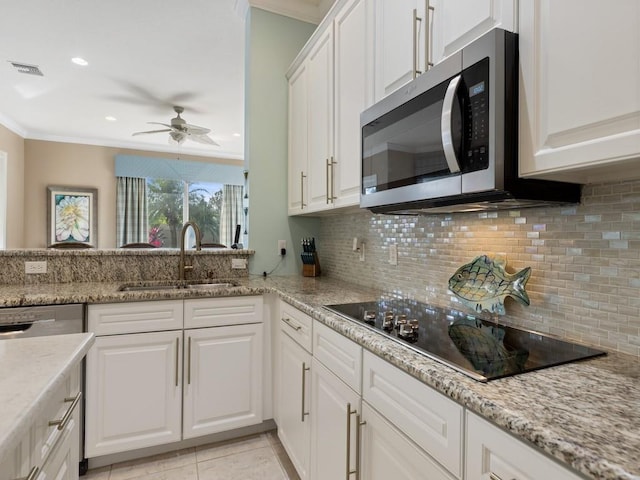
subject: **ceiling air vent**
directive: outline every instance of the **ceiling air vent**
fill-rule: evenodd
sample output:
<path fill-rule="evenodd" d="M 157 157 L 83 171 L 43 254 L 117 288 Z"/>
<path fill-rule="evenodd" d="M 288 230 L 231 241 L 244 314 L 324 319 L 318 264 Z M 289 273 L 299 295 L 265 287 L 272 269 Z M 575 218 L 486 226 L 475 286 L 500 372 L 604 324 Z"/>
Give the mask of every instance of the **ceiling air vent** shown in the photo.
<path fill-rule="evenodd" d="M 42 72 L 38 66 L 10 61 L 13 67 L 17 69 L 21 73 L 32 75 L 44 76 Z"/>

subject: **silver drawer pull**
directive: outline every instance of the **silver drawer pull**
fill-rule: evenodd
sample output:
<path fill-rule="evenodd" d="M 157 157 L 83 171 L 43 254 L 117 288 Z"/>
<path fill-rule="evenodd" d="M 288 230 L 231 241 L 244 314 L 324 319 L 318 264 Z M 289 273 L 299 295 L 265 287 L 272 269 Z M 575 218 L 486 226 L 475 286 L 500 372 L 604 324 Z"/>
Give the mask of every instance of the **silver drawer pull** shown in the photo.
<path fill-rule="evenodd" d="M 33 466 L 30 471 L 28 475 L 17 480 L 35 480 L 40 472 L 39 467 L 37 466 Z"/>
<path fill-rule="evenodd" d="M 283 317 L 282 316 L 282 320 L 288 325 L 296 331 L 298 331 L 302 329 L 302 326 L 298 325 L 295 325 L 289 318 Z"/>
<path fill-rule="evenodd" d="M 82 393 L 81 391 L 74 397 L 69 397 L 64 399 L 65 402 L 72 402 L 70 406 L 60 420 L 55 420 L 47 422 L 49 426 L 53 426 L 57 425 L 57 430 L 63 430 L 66 426 L 72 415 L 74 410 L 79 402 Z"/>
<path fill-rule="evenodd" d="M 492 480 L 502 480 L 502 478 L 496 474 L 492 472 L 489 472 L 489 479 Z M 515 480 L 513 477 L 511 480 Z"/>

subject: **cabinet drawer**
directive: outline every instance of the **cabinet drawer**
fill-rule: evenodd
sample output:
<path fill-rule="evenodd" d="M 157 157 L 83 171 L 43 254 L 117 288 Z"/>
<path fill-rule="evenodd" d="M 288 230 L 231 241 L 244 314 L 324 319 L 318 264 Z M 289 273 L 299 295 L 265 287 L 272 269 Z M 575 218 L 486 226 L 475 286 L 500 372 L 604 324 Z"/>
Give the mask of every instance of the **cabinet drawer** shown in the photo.
<path fill-rule="evenodd" d="M 323 324 L 314 320 L 313 333 L 313 343 L 312 348 L 314 353 L 314 357 L 322 363 L 355 391 L 360 393 L 362 385 L 362 347 L 354 342 Z"/>
<path fill-rule="evenodd" d="M 313 321 L 311 317 L 285 302 L 280 301 L 280 329 L 287 334 L 308 352 L 312 352 L 312 327 Z"/>
<path fill-rule="evenodd" d="M 79 410 L 84 392 L 80 392 L 79 385 L 80 367 L 75 367 L 72 372 L 61 384 L 48 403 L 44 411 L 38 416 L 33 425 L 32 446 L 32 455 L 31 462 L 35 465 L 42 465 L 46 460 L 69 428 L 73 428 L 72 423 L 76 420 L 75 412 Z"/>
<path fill-rule="evenodd" d="M 471 480 L 478 480 L 497 477 L 503 479 L 517 478 L 519 480 L 548 479 L 561 480 L 578 480 L 579 477 L 543 454 L 471 412 L 467 411 L 466 416 L 467 433 L 466 438 L 466 479 Z"/>
<path fill-rule="evenodd" d="M 198 299 L 188 300 L 184 300 L 184 328 L 197 328 L 223 326 L 258 323 L 263 323 L 263 301 L 261 296 L 251 296 L 247 297 L 233 297 Z"/>
<path fill-rule="evenodd" d="M 369 352 L 365 351 L 363 365 L 363 398 L 393 424 L 457 477 L 461 479 L 462 469 L 462 444 L 463 408 L 459 405 L 418 380 Z"/>
<path fill-rule="evenodd" d="M 183 329 L 183 300 L 178 300 L 165 301 L 134 302 L 124 303 L 88 305 L 88 330 L 94 332 L 97 336 L 130 333 Z"/>

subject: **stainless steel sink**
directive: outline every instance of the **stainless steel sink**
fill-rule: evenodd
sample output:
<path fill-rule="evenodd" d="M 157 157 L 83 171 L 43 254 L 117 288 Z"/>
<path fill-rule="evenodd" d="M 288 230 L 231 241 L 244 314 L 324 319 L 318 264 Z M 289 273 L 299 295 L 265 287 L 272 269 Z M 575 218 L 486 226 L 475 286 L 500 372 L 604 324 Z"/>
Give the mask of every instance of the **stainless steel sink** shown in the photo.
<path fill-rule="evenodd" d="M 199 280 L 197 281 L 178 281 L 167 283 L 169 282 L 134 282 L 122 284 L 119 288 L 119 291 L 127 292 L 136 291 L 156 291 L 173 290 L 196 289 L 201 289 L 212 290 L 228 288 L 238 286 L 237 282 L 214 280 Z"/>

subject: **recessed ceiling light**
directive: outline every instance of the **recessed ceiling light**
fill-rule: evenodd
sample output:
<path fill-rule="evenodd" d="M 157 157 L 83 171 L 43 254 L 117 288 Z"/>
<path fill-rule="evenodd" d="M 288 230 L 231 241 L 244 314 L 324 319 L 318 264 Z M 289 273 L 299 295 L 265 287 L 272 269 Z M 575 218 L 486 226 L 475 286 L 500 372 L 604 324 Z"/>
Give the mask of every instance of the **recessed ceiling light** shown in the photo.
<path fill-rule="evenodd" d="M 239 137 L 242 135 L 239 133 L 233 133 L 233 136 L 235 137 Z"/>
<path fill-rule="evenodd" d="M 117 121 L 116 117 L 110 116 L 110 115 L 105 117 L 105 120 L 112 122 L 113 122 Z"/>
<path fill-rule="evenodd" d="M 84 59 L 80 57 L 75 57 L 70 60 L 73 62 L 73 63 L 81 66 L 87 66 L 88 64 L 88 62 Z"/>

